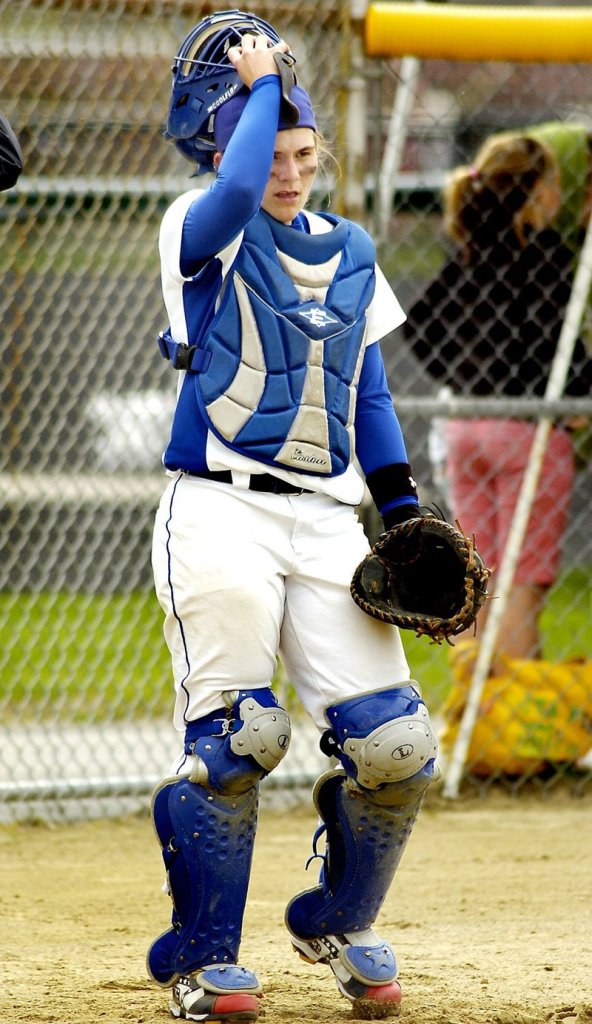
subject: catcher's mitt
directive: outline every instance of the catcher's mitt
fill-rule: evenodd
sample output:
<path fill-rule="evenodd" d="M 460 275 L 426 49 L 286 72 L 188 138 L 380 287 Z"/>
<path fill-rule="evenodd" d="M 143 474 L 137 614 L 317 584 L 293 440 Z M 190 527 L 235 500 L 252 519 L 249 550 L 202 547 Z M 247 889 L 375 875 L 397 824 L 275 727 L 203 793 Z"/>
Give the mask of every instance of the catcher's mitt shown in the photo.
<path fill-rule="evenodd" d="M 355 571 L 350 588 L 353 599 L 367 614 L 384 622 L 415 631 L 417 636 L 426 635 L 438 644 L 460 633 L 472 625 L 487 595 L 487 582 L 490 572 L 484 565 L 472 539 L 466 536 L 460 528 L 432 515 L 427 515 L 402 522 L 381 535 L 368 555 Z"/>

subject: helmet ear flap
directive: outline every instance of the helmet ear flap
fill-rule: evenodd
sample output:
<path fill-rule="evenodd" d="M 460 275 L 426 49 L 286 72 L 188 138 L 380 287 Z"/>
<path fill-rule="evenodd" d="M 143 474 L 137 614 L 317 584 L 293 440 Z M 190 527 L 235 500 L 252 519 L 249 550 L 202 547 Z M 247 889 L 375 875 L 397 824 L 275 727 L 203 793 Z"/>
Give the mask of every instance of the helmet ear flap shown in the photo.
<path fill-rule="evenodd" d="M 208 149 L 205 141 L 194 137 L 193 139 L 175 140 L 175 146 L 180 153 L 195 166 L 196 165 L 193 176 L 199 176 L 208 173 L 212 173 L 215 169 L 213 161 L 214 153 L 214 147 Z"/>
<path fill-rule="evenodd" d="M 215 111 L 242 88 L 242 81 L 236 72 L 227 74 L 208 80 L 207 85 L 205 79 L 172 89 L 167 120 L 167 137 L 175 139 L 188 139 L 198 135 L 210 138 L 213 144 L 213 118 Z"/>

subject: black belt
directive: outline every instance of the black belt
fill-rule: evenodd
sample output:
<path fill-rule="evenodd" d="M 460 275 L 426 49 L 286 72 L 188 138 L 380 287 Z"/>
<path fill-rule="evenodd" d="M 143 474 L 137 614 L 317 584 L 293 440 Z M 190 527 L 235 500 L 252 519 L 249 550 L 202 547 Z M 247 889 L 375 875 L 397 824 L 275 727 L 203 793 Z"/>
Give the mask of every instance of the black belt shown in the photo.
<path fill-rule="evenodd" d="M 312 493 L 311 490 L 296 486 L 267 473 L 250 475 L 248 489 L 252 491 L 285 495 L 299 495 L 305 493 Z M 232 473 L 228 471 L 214 471 L 194 472 L 183 471 L 189 476 L 233 485 Z"/>

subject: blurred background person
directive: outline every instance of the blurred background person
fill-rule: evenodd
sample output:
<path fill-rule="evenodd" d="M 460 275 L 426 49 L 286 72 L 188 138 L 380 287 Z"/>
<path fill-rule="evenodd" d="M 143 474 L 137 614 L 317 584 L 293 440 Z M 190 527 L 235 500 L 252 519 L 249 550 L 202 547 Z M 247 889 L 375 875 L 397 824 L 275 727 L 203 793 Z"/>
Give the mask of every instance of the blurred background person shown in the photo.
<path fill-rule="evenodd" d="M 453 395 L 510 398 L 536 398 L 544 395 L 570 295 L 579 238 L 590 211 L 590 137 L 585 127 L 554 123 L 523 131 L 502 133 L 487 138 L 470 166 L 457 167 L 450 175 L 444 190 L 444 229 L 454 246 L 450 257 L 407 310 L 404 335 L 426 372 Z M 499 570 L 536 428 L 536 420 L 509 417 L 482 417 L 447 420 L 442 425 L 447 493 L 452 513 L 468 534 L 476 533 L 486 564 Z M 541 648 L 538 622 L 547 590 L 557 578 L 575 475 L 572 429 L 583 426 L 581 420 L 553 424 L 524 541 L 498 636 L 497 653 L 513 658 L 540 658 Z M 589 396 L 592 383 L 592 361 L 581 339 L 577 340 L 565 389 L 566 396 Z"/>

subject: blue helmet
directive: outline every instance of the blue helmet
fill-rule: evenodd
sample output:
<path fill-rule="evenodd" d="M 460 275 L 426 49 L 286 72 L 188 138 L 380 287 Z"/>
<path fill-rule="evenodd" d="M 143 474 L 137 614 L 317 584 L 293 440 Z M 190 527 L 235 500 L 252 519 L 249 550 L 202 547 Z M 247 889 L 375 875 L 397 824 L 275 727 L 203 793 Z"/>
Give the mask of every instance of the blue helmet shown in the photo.
<path fill-rule="evenodd" d="M 212 14 L 194 27 L 184 40 L 172 66 L 173 77 L 165 137 L 174 141 L 180 152 L 193 162 L 197 162 L 199 171 L 212 170 L 212 157 L 215 150 L 213 134 L 213 123 L 215 111 L 243 87 L 242 81 L 227 56 L 229 47 L 239 45 L 245 33 L 267 35 L 275 45 L 280 42 L 280 37 L 272 26 L 257 16 L 234 9 Z"/>

